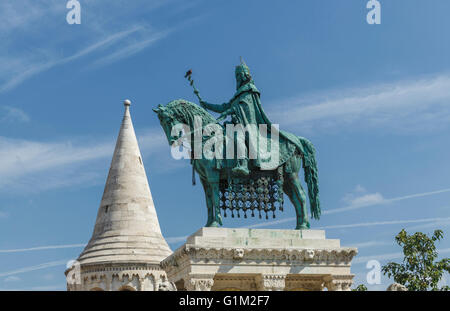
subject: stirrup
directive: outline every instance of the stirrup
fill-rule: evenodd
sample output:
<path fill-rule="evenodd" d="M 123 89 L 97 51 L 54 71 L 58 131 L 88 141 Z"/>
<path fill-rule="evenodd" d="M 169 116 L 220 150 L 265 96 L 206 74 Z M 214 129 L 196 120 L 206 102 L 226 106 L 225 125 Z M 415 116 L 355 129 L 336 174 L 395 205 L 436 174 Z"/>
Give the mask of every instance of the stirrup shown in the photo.
<path fill-rule="evenodd" d="M 234 168 L 232 170 L 233 175 L 234 174 L 242 175 L 246 176 L 250 174 L 249 170 L 241 167 L 242 166 L 239 166 Z"/>

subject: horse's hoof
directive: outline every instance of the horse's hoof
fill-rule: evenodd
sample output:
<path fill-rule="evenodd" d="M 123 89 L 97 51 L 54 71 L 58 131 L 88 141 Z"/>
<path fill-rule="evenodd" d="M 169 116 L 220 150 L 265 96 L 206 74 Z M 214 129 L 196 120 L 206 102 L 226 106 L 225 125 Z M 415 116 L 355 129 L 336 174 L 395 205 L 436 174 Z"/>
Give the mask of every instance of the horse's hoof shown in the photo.
<path fill-rule="evenodd" d="M 215 221 L 211 223 L 208 227 L 220 227 L 220 224 L 216 221 Z"/>
<path fill-rule="evenodd" d="M 310 226 L 307 224 L 303 224 L 301 225 L 296 227 L 295 230 L 306 230 L 310 229 Z"/>

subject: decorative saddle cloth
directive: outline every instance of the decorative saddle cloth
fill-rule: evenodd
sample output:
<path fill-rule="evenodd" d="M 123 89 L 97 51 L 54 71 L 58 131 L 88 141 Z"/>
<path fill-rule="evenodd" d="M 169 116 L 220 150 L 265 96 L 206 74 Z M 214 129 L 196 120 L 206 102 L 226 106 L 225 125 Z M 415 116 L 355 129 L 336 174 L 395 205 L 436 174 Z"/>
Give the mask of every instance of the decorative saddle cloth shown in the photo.
<path fill-rule="evenodd" d="M 282 166 L 276 170 L 268 171 L 252 171 L 250 175 L 245 177 L 232 177 L 221 180 L 219 187 L 219 193 L 220 207 L 223 211 L 224 217 L 227 217 L 227 208 L 231 213 L 231 217 L 235 217 L 235 212 L 238 218 L 242 212 L 246 219 L 248 211 L 253 218 L 256 210 L 261 219 L 264 212 L 266 220 L 271 211 L 274 219 L 277 207 L 282 212 L 284 203 L 283 192 L 283 181 Z"/>

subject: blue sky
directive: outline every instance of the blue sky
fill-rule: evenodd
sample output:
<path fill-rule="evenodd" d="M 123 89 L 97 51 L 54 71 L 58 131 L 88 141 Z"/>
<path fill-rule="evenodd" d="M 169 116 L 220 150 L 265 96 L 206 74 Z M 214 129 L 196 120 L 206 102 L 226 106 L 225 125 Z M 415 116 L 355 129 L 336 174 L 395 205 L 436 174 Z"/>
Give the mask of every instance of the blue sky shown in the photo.
<path fill-rule="evenodd" d="M 81 25 L 67 25 L 65 0 L 5 0 L 0 3 L 0 39 L 0 234 L 0 289 L 65 290 L 65 262 L 76 258 L 91 236 L 123 111 L 122 100 L 132 99 L 131 112 L 163 233 L 173 250 L 181 245 L 184 236 L 191 234 L 206 222 L 202 187 L 191 185 L 191 168 L 188 162 L 174 160 L 152 108 L 178 98 L 196 101 L 183 74 L 192 67 L 197 86 L 207 101 L 221 103 L 230 99 L 235 90 L 234 67 L 242 56 L 250 67 L 266 112 L 281 128 L 311 139 L 317 150 L 323 216 L 320 221 L 312 221 L 312 228 L 325 228 L 328 238 L 339 238 L 343 246 L 356 246 L 360 249 L 352 267 L 356 284 L 366 283 L 367 261 L 376 259 L 383 263 L 401 258 L 393 237 L 402 229 L 431 233 L 436 228 L 444 229 L 445 239 L 437 245 L 442 256 L 448 256 L 450 249 L 448 230 L 450 222 L 450 41 L 448 37 L 450 3 L 444 0 L 426 1 L 412 0 L 382 1 L 382 25 L 367 25 L 366 0 L 328 1 L 217 1 L 81 0 Z M 294 212 L 290 202 L 275 223 L 266 222 L 262 228 L 295 228 Z M 258 219 L 241 220 L 225 218 L 226 227 L 258 226 Z M 381 285 L 368 285 L 369 289 L 384 289 L 392 282 L 383 277 Z"/>

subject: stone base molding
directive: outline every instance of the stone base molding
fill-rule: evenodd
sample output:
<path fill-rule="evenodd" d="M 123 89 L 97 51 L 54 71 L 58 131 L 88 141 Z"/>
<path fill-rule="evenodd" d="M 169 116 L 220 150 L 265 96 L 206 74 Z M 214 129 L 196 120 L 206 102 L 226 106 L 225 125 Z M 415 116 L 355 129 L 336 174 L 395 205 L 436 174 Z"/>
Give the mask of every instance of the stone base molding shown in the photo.
<path fill-rule="evenodd" d="M 214 275 L 190 275 L 184 280 L 185 290 L 192 291 L 211 291 L 211 289 L 214 283 Z"/>
<path fill-rule="evenodd" d="M 161 267 L 166 271 L 169 281 L 175 283 L 179 290 L 251 290 L 272 291 L 295 290 L 349 290 L 352 283 L 353 276 L 350 272 L 351 260 L 357 253 L 357 249 L 341 247 L 339 240 L 325 239 L 325 232 L 321 230 L 289 230 L 255 229 L 202 228 L 187 239 L 186 243 L 161 262 Z"/>
<path fill-rule="evenodd" d="M 288 275 L 286 283 L 285 291 L 320 291 L 324 290 L 325 278 L 329 276 L 324 277 L 321 275 L 304 275 L 298 274 L 296 275 Z"/>
<path fill-rule="evenodd" d="M 86 265 L 78 265 L 76 263 L 66 271 L 67 287 L 67 291 L 147 291 L 170 290 L 176 290 L 175 285 L 169 283 L 165 272 L 157 264 L 118 263 Z"/>
<path fill-rule="evenodd" d="M 324 278 L 325 282 L 325 287 L 330 291 L 350 291 L 353 283 L 353 279 L 354 275 L 332 275 Z"/>
<path fill-rule="evenodd" d="M 257 279 L 258 289 L 261 291 L 284 291 L 285 287 L 286 275 L 280 274 L 261 274 Z"/>

